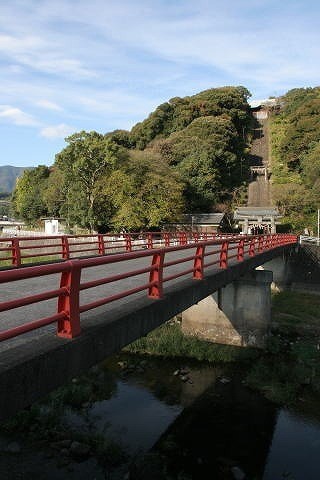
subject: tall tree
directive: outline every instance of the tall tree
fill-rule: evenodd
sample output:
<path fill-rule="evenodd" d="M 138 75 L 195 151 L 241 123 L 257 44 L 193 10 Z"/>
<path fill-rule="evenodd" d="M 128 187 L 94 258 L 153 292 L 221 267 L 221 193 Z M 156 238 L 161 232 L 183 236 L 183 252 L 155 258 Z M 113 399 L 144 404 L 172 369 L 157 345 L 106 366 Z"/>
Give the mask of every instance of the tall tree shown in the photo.
<path fill-rule="evenodd" d="M 113 226 L 117 229 L 125 228 L 133 230 L 158 227 L 163 223 L 177 219 L 184 206 L 182 194 L 183 190 L 183 184 L 177 175 L 170 168 L 168 164 L 152 151 L 132 151 L 128 160 L 120 169 L 113 171 L 108 178 L 103 180 L 102 190 L 112 203 L 114 213 L 112 219 Z"/>
<path fill-rule="evenodd" d="M 97 228 L 99 224 L 99 218 L 96 212 L 96 208 L 101 201 L 100 196 L 101 192 L 97 187 L 98 181 L 104 176 L 108 174 L 122 162 L 126 156 L 125 150 L 109 138 L 96 132 L 87 132 L 83 131 L 70 136 L 65 140 L 70 144 L 58 154 L 56 155 L 55 166 L 64 173 L 66 196 L 66 202 L 69 207 L 69 215 L 78 223 L 83 226 L 89 227 L 91 231 Z"/>
<path fill-rule="evenodd" d="M 44 200 L 43 193 L 45 192 L 50 171 L 48 167 L 39 165 L 38 167 L 31 170 L 25 170 L 22 176 L 17 179 L 16 186 L 12 196 L 12 202 L 15 215 L 24 220 L 29 224 L 32 225 L 36 224 L 39 219 L 43 216 L 47 216 L 48 212 L 46 204 Z"/>

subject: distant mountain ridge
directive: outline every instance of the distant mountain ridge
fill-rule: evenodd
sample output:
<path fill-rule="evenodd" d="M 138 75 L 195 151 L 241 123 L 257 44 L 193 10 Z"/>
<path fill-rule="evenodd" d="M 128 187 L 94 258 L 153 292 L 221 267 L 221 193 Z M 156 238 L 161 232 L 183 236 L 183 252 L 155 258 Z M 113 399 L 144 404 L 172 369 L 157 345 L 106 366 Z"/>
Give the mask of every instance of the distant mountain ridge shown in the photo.
<path fill-rule="evenodd" d="M 0 166 L 0 193 L 11 193 L 13 190 L 15 186 L 16 180 L 21 174 L 22 176 L 23 171 L 31 167 L 17 167 L 6 165 L 8 166 Z"/>

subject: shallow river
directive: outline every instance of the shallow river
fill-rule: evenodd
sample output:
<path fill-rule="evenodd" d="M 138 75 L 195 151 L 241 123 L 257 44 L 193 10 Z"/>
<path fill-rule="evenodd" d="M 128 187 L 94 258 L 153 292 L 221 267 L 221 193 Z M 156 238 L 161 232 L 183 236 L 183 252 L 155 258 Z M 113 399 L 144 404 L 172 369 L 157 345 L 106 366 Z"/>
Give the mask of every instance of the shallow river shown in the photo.
<path fill-rule="evenodd" d="M 68 409 L 65 416 L 65 421 L 71 429 L 82 431 L 88 430 L 98 432 L 121 443 L 132 456 L 142 455 L 151 450 L 166 455 L 169 471 L 177 478 L 214 479 L 291 480 L 320 480 L 320 424 L 314 415 L 305 415 L 275 406 L 243 385 L 240 375 L 236 372 L 193 362 L 170 361 L 159 359 L 122 355 L 109 359 L 102 367 L 101 381 L 112 383 L 108 397 L 100 400 L 79 411 Z M 29 479 L 101 479 L 125 478 L 128 466 L 107 474 L 93 458 L 58 466 L 57 459 L 41 451 L 34 452 L 21 438 L 17 439 L 22 450 L 15 454 L 5 453 L 6 438 L 0 438 L 0 478 L 4 480 Z"/>

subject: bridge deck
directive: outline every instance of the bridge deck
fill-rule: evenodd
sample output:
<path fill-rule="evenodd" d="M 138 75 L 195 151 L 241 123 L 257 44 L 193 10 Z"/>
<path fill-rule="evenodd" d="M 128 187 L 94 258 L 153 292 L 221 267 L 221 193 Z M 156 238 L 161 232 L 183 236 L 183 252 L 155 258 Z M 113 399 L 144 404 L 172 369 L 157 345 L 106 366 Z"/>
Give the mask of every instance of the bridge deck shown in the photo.
<path fill-rule="evenodd" d="M 39 277 L 5 283 L 1 285 L 0 301 L 14 300 L 19 296 L 28 296 L 59 288 L 61 274 L 53 274 L 45 277 Z M 52 315 L 56 313 L 57 299 L 53 299 L 7 311 L 0 312 L 0 321 L 1 331 L 21 325 L 38 318 Z M 132 289 L 140 285 L 146 285 L 149 280 L 149 274 L 145 273 L 83 291 L 80 295 L 81 304 L 93 302 L 103 297 L 108 297 L 124 291 Z M 81 282 L 86 282 L 105 277 L 117 275 L 150 267 L 151 256 L 118 263 L 112 263 L 82 270 Z M 81 314 L 81 325 L 83 329 L 90 318 L 101 316 L 105 322 L 112 321 L 112 313 L 115 309 L 119 311 L 127 304 L 133 305 L 140 299 L 147 299 L 147 287 L 145 290 L 117 300 L 113 302 Z M 46 335 L 48 332 L 55 333 L 56 325 L 50 325 L 0 343 L 0 352 L 25 343 L 32 342 L 34 338 L 38 338 L 42 335 Z M 183 263 L 165 268 L 166 276 L 178 274 L 183 271 L 193 269 L 193 259 Z M 180 251 L 168 253 L 166 257 L 166 262 L 176 261 L 195 254 L 196 246 L 190 251 Z M 184 280 L 180 277 L 169 281 L 165 286 L 165 291 L 174 285 L 178 285 Z M 207 268 L 208 274 L 219 270 L 218 264 Z M 213 255 L 211 261 L 219 261 L 219 253 Z M 212 247 L 206 252 L 209 253 L 218 247 Z M 183 278 L 192 278 L 192 274 L 190 273 Z M 149 298 L 150 303 L 156 301 Z"/>

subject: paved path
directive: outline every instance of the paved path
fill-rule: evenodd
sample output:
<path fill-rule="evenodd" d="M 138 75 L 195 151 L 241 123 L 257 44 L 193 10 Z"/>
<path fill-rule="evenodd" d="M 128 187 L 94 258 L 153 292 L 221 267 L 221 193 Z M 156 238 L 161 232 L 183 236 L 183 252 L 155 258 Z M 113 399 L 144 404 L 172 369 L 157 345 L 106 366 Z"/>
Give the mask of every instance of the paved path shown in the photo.
<path fill-rule="evenodd" d="M 265 176 L 260 174 L 261 175 L 257 175 L 256 179 L 249 184 L 248 189 L 248 198 L 247 207 L 266 207 L 271 206 L 270 195 L 270 188 L 269 181 L 265 179 Z"/>

